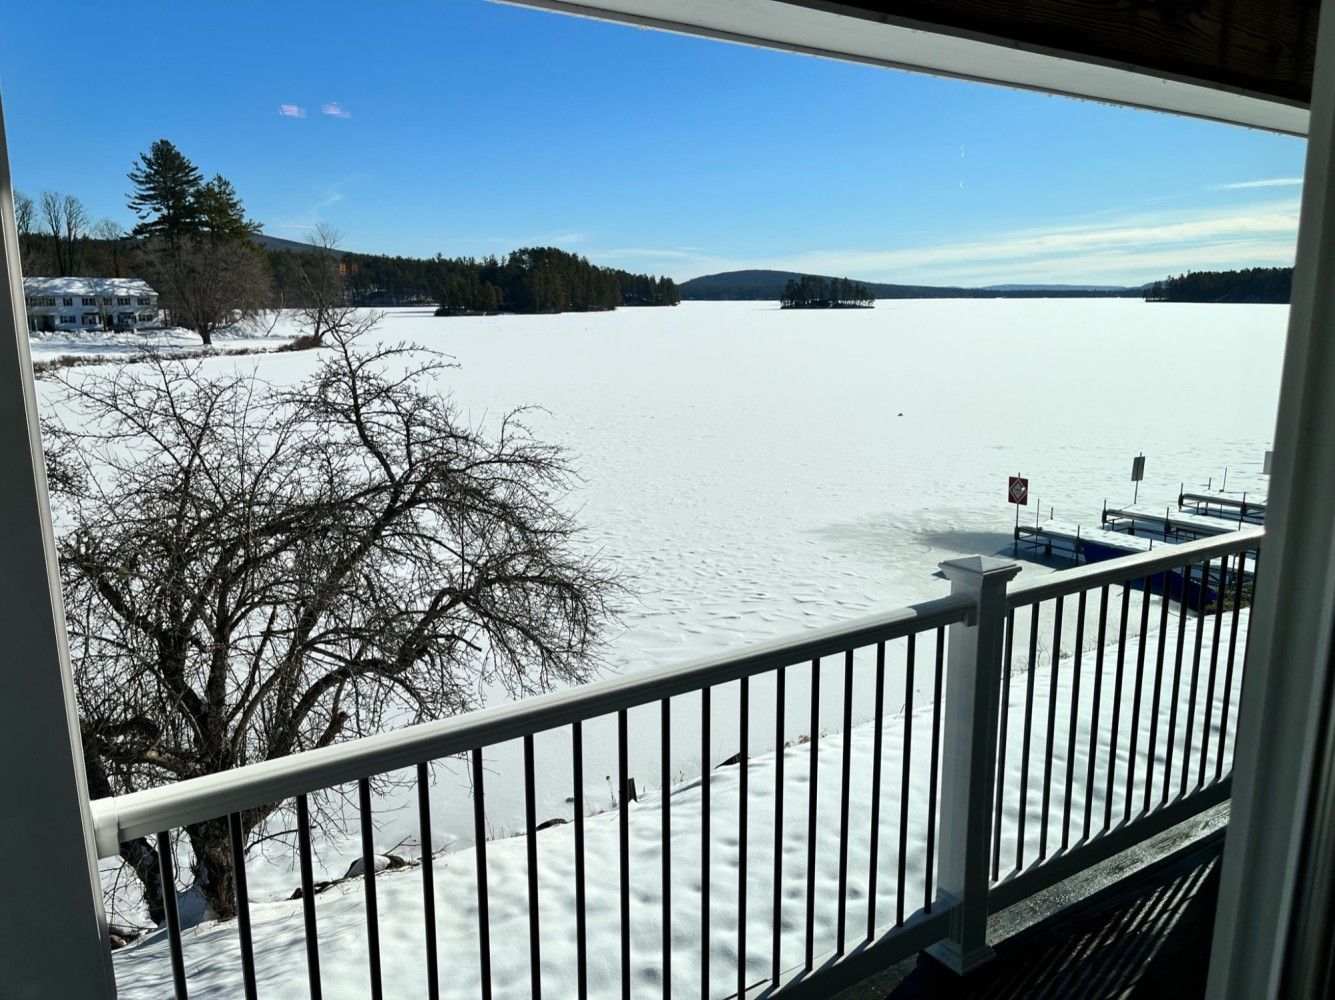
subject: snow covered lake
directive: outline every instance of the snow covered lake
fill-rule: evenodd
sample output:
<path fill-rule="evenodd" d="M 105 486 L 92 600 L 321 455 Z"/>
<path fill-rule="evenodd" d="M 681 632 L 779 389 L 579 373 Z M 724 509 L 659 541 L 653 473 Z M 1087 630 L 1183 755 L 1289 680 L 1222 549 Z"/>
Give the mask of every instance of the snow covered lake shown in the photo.
<path fill-rule="evenodd" d="M 685 303 L 674 309 L 626 309 L 606 314 L 438 320 L 426 309 L 390 310 L 379 331 L 384 340 L 409 340 L 448 353 L 461 365 L 441 381 L 472 420 L 482 423 L 516 404 L 541 406 L 530 422 L 539 436 L 570 447 L 582 480 L 574 497 L 589 541 L 628 574 L 635 596 L 610 647 L 608 673 L 666 665 L 945 594 L 936 564 L 957 555 L 1009 552 L 1014 509 L 1004 501 L 1007 475 L 1028 475 L 1032 495 L 1063 518 L 1096 525 L 1102 503 L 1130 503 L 1130 458 L 1148 456 L 1141 503 L 1173 504 L 1180 484 L 1247 483 L 1264 486 L 1259 464 L 1273 434 L 1286 306 L 1146 304 L 1135 300 L 1051 300 L 884 301 L 868 312 L 781 312 L 774 303 Z M 523 816 L 518 746 L 488 751 L 487 817 L 496 835 L 518 828 Z M 433 806 L 436 849 L 472 842 L 465 770 L 448 763 L 439 768 Z M 538 819 L 571 816 L 568 733 L 538 736 Z M 615 759 L 614 724 L 585 725 L 588 809 L 610 807 Z M 408 789 L 377 805 L 381 849 L 415 855 L 413 794 Z M 700 774 L 697 698 L 674 704 L 672 771 L 686 781 Z M 259 900 L 286 897 L 297 883 L 290 856 L 271 850 L 251 863 L 251 894 Z M 316 360 L 308 353 L 211 359 L 205 365 L 240 367 L 279 383 L 301 376 Z M 656 787 L 659 770 L 656 712 L 646 711 L 632 744 L 630 772 L 642 789 Z M 713 764 L 736 752 L 735 690 L 714 695 Z M 752 684 L 752 752 L 773 748 L 772 683 Z M 804 683 L 795 676 L 789 682 L 786 736 L 794 741 L 807 733 Z M 325 844 L 323 871 L 340 875 L 360 852 L 352 839 Z M 840 726 L 840 664 L 828 664 L 832 684 L 822 700 L 822 728 Z M 62 345 L 56 353 L 98 353 L 97 345 Z M 855 723 L 871 718 L 871 699 L 858 699 Z M 922 670 L 920 690 L 930 699 L 931 671 Z M 892 661 L 889 690 L 903 682 Z M 1050 570 L 1026 562 L 1025 575 Z"/>

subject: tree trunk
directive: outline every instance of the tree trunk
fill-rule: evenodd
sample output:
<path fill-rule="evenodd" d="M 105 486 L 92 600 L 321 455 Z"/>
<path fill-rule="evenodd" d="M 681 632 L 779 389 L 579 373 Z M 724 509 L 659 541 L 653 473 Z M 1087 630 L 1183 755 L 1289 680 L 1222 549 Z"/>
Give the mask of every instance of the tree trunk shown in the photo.
<path fill-rule="evenodd" d="M 122 842 L 120 846 L 120 855 L 137 877 L 141 884 L 150 919 L 156 924 L 162 924 L 165 919 L 164 895 L 162 889 L 160 866 L 158 855 L 146 838 L 139 838 L 132 841 Z"/>
<path fill-rule="evenodd" d="M 205 346 L 211 346 L 212 342 L 211 329 L 205 328 L 199 331 L 204 347 Z"/>
<path fill-rule="evenodd" d="M 214 916 L 220 919 L 234 918 L 236 914 L 236 897 L 228 820 L 224 817 L 188 827 L 187 831 L 195 858 L 194 863 L 195 884 L 200 889 Z"/>
<path fill-rule="evenodd" d="M 164 896 L 161 883 L 159 859 L 155 850 L 146 837 L 120 843 L 119 854 L 140 882 L 150 918 L 155 924 L 161 924 L 165 919 Z M 102 757 L 93 742 L 85 739 L 83 743 L 86 775 L 90 798 L 95 799 L 110 797 L 114 794 Z"/>

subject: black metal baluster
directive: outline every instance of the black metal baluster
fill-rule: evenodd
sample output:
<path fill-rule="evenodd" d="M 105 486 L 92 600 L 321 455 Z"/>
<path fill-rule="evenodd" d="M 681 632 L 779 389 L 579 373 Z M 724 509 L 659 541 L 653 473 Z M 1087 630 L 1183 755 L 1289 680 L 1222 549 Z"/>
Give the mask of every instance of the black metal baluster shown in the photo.
<path fill-rule="evenodd" d="M 1222 616 L 1224 600 L 1227 588 L 1228 570 L 1228 557 L 1226 553 L 1220 558 L 1219 584 L 1216 596 L 1211 653 L 1208 676 L 1202 736 L 1202 743 L 1198 767 L 1197 789 L 1203 788 L 1205 784 L 1211 736 L 1211 726 L 1214 719 L 1214 705 L 1222 628 Z"/>
<path fill-rule="evenodd" d="M 431 826 L 429 788 L 430 770 L 427 762 L 417 764 L 418 807 L 419 811 L 419 837 L 421 845 L 421 862 L 423 882 L 424 920 L 428 993 L 429 1000 L 438 1000 L 439 994 L 438 944 L 435 905 L 432 837 Z"/>
<path fill-rule="evenodd" d="M 1193 569 L 1189 564 L 1182 568 L 1182 587 L 1179 604 L 1178 631 L 1172 683 L 1168 731 L 1165 752 L 1164 772 L 1160 804 L 1167 804 L 1173 769 L 1175 740 L 1185 646 L 1186 628 L 1186 615 Z"/>
<path fill-rule="evenodd" d="M 1072 809 L 1072 798 L 1076 760 L 1079 700 L 1082 669 L 1084 630 L 1087 602 L 1087 591 L 1081 591 L 1078 596 L 1077 611 L 1077 622 L 1072 669 L 1072 691 L 1069 717 L 1064 792 L 1063 825 L 1061 848 L 1064 852 L 1069 847 L 1069 834 Z"/>
<path fill-rule="evenodd" d="M 1091 705 L 1091 718 L 1089 732 L 1089 744 L 1082 839 L 1087 841 L 1090 837 L 1092 818 L 1094 788 L 1097 758 L 1103 667 L 1105 651 L 1107 615 L 1109 596 L 1109 584 L 1104 584 L 1100 590 L 1100 600 L 1095 661 L 1095 674 Z"/>
<path fill-rule="evenodd" d="M 1037 647 L 1041 603 L 1036 603 L 1032 604 L 1028 664 L 1026 672 L 1026 699 L 1022 740 L 1021 777 L 1016 845 L 1016 870 L 1022 870 L 1024 865 L 1025 831 L 1027 812 L 1034 690 L 1037 658 Z"/>
<path fill-rule="evenodd" d="M 1191 755 L 1199 684 L 1200 664 L 1203 646 L 1203 636 L 1205 616 L 1204 609 L 1205 594 L 1209 579 L 1209 560 L 1202 565 L 1202 576 L 1196 610 L 1196 627 L 1191 678 L 1183 746 L 1183 763 L 1179 792 L 1179 796 L 1185 796 L 1190 779 L 1191 767 Z"/>
<path fill-rule="evenodd" d="M 1056 599 L 1054 617 L 1052 667 L 1050 676 L 1048 713 L 1045 748 L 1043 787 L 1041 801 L 1041 819 L 1039 861 L 1044 860 L 1047 856 L 1048 829 L 1049 825 L 1054 744 L 1059 673 L 1059 665 L 1064 597 L 1060 596 Z"/>
<path fill-rule="evenodd" d="M 313 863 L 308 803 L 306 795 L 298 795 L 296 799 L 298 840 L 305 940 L 307 960 L 309 989 L 311 1000 L 321 1000 L 322 990 L 314 894 Z"/>
<path fill-rule="evenodd" d="M 905 920 L 905 892 L 909 790 L 912 749 L 912 705 L 914 682 L 916 635 L 910 634 L 907 638 L 902 770 L 900 785 L 899 839 L 896 906 L 896 926 L 902 926 Z"/>
<path fill-rule="evenodd" d="M 582 723 L 577 721 L 572 724 L 572 751 L 574 814 L 575 886 L 576 906 L 577 986 L 579 1000 L 586 1000 L 588 992 L 585 837 L 584 820 L 585 807 L 583 751 L 582 740 Z"/>
<path fill-rule="evenodd" d="M 183 957 L 182 936 L 175 883 L 174 866 L 169 832 L 164 831 L 157 834 L 157 847 L 159 870 L 168 935 L 168 940 L 175 996 L 179 1000 L 187 1000 L 188 994 Z M 12 905 L 14 901 L 10 900 L 6 905 Z"/>
<path fill-rule="evenodd" d="M 1135 776 L 1143 689 L 1144 669 L 1148 628 L 1149 608 L 1151 597 L 1151 580 L 1148 576 L 1143 579 L 1139 641 L 1136 663 L 1136 669 L 1131 726 L 1131 739 L 1129 751 L 1126 788 L 1123 817 L 1124 821 L 1130 821 L 1135 785 Z"/>
<path fill-rule="evenodd" d="M 772 963 L 772 981 L 777 985 L 781 974 L 782 890 L 784 828 L 784 777 L 786 750 L 785 741 L 786 669 L 782 666 L 777 670 L 776 683 L 775 784 L 774 821 L 775 832 L 773 870 Z"/>
<path fill-rule="evenodd" d="M 1110 733 L 1103 827 L 1102 832 L 1110 830 L 1116 777 L 1117 751 L 1123 695 L 1126 630 L 1130 606 L 1130 583 L 1123 583 L 1114 684 L 1113 711 Z"/>
<path fill-rule="evenodd" d="M 383 995 L 379 941 L 378 912 L 375 879 L 375 860 L 369 779 L 363 778 L 358 780 L 361 837 L 369 967 L 371 994 L 374 1000 L 379 1000 Z"/>
<path fill-rule="evenodd" d="M 937 629 L 935 666 L 933 688 L 933 725 L 930 767 L 927 844 L 925 872 L 924 911 L 931 914 L 934 900 L 934 875 L 937 801 L 938 797 L 941 718 L 941 700 L 944 668 L 945 628 Z"/>
<path fill-rule="evenodd" d="M 740 678 L 740 713 L 738 765 L 739 769 L 739 810 L 738 903 L 737 996 L 744 997 L 746 989 L 747 929 L 747 870 L 748 848 L 749 748 L 749 676 Z"/>
<path fill-rule="evenodd" d="M 534 771 L 534 736 L 530 734 L 523 738 L 525 798 L 528 908 L 531 992 L 534 1000 L 541 1000 L 541 989 L 540 916 L 538 874 L 538 852 L 536 832 L 535 778 Z"/>
<path fill-rule="evenodd" d="M 1160 713 L 1162 697 L 1162 684 L 1169 610 L 1169 593 L 1171 585 L 1171 573 L 1166 569 L 1162 575 L 1162 584 L 1159 635 L 1156 657 L 1154 689 L 1150 715 L 1150 730 L 1147 754 L 1146 776 L 1143 809 L 1146 813 L 1150 810 L 1156 757 L 1156 748 L 1160 723 Z"/>
<path fill-rule="evenodd" d="M 883 732 L 883 714 L 885 667 L 885 643 L 880 641 L 876 648 L 876 665 L 871 799 L 871 816 L 869 849 L 867 935 L 867 941 L 874 940 L 876 933 L 876 915 L 878 888 L 878 858 L 879 854 Z"/>
<path fill-rule="evenodd" d="M 482 748 L 475 748 L 472 753 L 474 809 L 475 848 L 477 879 L 481 987 L 483 1000 L 491 1000 L 492 995 L 489 902 L 487 871 L 484 780 Z"/>
<path fill-rule="evenodd" d="M 660 749 L 661 771 L 661 850 L 662 912 L 663 994 L 666 999 L 671 996 L 672 945 L 671 894 L 671 774 L 670 769 L 671 747 L 670 731 L 671 727 L 671 710 L 669 697 L 661 700 L 661 744 Z"/>
<path fill-rule="evenodd" d="M 631 990 L 630 896 L 629 809 L 628 741 L 627 710 L 621 709 L 618 713 L 618 760 L 619 790 L 620 922 L 621 965 L 621 989 L 623 1000 L 630 1000 Z"/>
<path fill-rule="evenodd" d="M 814 963 L 814 949 L 817 807 L 820 673 L 820 659 L 816 658 L 812 660 L 811 681 L 810 750 L 808 809 L 805 963 L 806 970 L 812 970 Z"/>
<path fill-rule="evenodd" d="M 241 817 L 240 813 L 231 813 L 228 818 L 231 851 L 233 866 L 233 885 L 237 911 L 237 922 L 242 963 L 243 985 L 247 1000 L 256 1000 L 257 994 L 252 932 L 250 916 Z"/>
<path fill-rule="evenodd" d="M 1242 597 L 1246 555 L 1245 551 L 1238 554 L 1234 592 L 1233 613 L 1230 625 L 1230 632 L 1224 684 L 1224 701 L 1221 711 L 1220 726 L 1221 730 L 1218 744 L 1215 781 L 1222 780 L 1226 740 L 1230 715 L 1231 697 L 1240 611 Z"/>
<path fill-rule="evenodd" d="M 710 921 L 710 855 L 711 839 L 710 808 L 710 777 L 712 765 L 711 726 L 711 689 L 707 686 L 702 689 L 702 746 L 701 751 L 702 771 L 701 874 L 702 895 L 701 900 L 701 993 L 703 1000 L 708 1000 L 710 987 L 709 971 L 711 948 Z"/>
<path fill-rule="evenodd" d="M 847 650 L 845 654 L 844 677 L 843 732 L 841 786 L 841 807 L 839 857 L 836 955 L 844 954 L 846 941 L 847 867 L 848 860 L 850 779 L 851 769 L 851 738 L 854 670 L 854 650 Z"/>
<path fill-rule="evenodd" d="M 1015 616 L 1011 609 L 1006 620 L 1005 661 L 1003 669 L 997 759 L 996 793 L 993 814 L 992 881 L 998 881 L 1001 855 L 1001 833 L 1003 804 L 1004 780 L 1008 758 L 1007 740 Z"/>

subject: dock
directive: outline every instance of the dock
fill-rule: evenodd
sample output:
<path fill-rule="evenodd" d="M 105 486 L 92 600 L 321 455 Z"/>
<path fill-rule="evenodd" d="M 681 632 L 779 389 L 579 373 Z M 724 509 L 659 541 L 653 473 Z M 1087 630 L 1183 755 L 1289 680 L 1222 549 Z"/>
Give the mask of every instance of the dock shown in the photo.
<path fill-rule="evenodd" d="M 1179 511 L 1190 511 L 1194 514 L 1233 521 L 1235 525 L 1264 523 L 1266 509 L 1266 496 L 1261 494 L 1234 493 L 1212 490 L 1201 490 L 1189 492 L 1180 487 L 1178 502 Z"/>
<path fill-rule="evenodd" d="M 1239 525 L 1235 520 L 1189 512 L 1173 512 L 1171 508 L 1154 508 L 1147 505 L 1134 505 L 1121 508 L 1104 508 L 1100 521 L 1108 530 L 1125 533 L 1137 537 L 1144 536 L 1167 542 L 1189 541 L 1224 534 L 1238 529 Z"/>
<path fill-rule="evenodd" d="M 1129 555 L 1152 551 L 1156 543 L 1155 538 L 1118 531 L 1106 525 L 1089 530 L 1077 523 L 1051 519 L 1028 524 L 1020 524 L 1015 529 L 1015 554 L 1023 548 L 1046 557 L 1064 558 L 1076 563 L 1094 563 Z M 1156 574 L 1147 581 L 1151 593 L 1166 594 L 1171 600 L 1184 601 L 1190 606 L 1200 607 L 1218 600 L 1221 588 L 1217 573 L 1210 571 L 1203 593 L 1200 576 L 1188 579 L 1181 570 L 1173 570 L 1166 574 Z M 1131 586 L 1140 587 L 1142 581 L 1132 581 Z M 1173 543 L 1160 540 L 1159 546 Z M 1219 521 L 1228 530 L 1227 522 Z"/>
<path fill-rule="evenodd" d="M 1050 519 L 1046 521 L 1018 525 L 1015 531 L 1016 549 L 1026 548 L 1048 557 L 1065 558 L 1075 562 L 1091 562 L 1119 556 L 1150 551 L 1154 545 L 1154 538 L 1118 532 L 1110 528 L 1089 529 L 1077 523 Z"/>

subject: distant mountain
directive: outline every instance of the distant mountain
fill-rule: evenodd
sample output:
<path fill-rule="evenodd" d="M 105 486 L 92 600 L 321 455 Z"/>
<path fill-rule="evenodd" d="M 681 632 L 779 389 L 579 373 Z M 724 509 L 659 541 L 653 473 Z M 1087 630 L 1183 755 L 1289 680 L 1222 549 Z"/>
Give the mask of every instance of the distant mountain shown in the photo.
<path fill-rule="evenodd" d="M 1098 297 L 1141 297 L 1143 289 L 1111 286 L 1045 285 L 1002 285 L 979 288 L 878 283 L 862 282 L 880 299 L 963 298 Z M 788 280 L 800 280 L 804 273 L 778 270 L 740 270 L 697 277 L 684 282 L 679 286 L 682 300 L 779 300 Z M 817 276 L 828 282 L 835 276 Z"/>
<path fill-rule="evenodd" d="M 252 238 L 253 242 L 271 251 L 283 251 L 297 253 L 308 253 L 316 251 L 325 252 L 323 248 L 318 247 L 312 244 L 274 236 L 264 233 L 257 233 Z M 335 249 L 328 252 L 336 258 L 341 258 L 347 251 Z"/>

